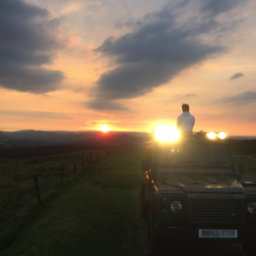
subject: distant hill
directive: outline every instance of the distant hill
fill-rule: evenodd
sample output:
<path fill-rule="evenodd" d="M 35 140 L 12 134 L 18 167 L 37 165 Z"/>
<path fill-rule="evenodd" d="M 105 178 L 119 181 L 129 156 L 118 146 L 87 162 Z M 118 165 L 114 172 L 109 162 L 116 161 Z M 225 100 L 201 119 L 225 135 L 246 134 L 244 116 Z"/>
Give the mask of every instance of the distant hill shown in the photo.
<path fill-rule="evenodd" d="M 256 136 L 228 136 L 229 139 L 236 140 L 256 140 Z"/>
<path fill-rule="evenodd" d="M 0 132 L 0 158 L 9 158 L 16 159 L 40 157 L 88 149 L 98 149 L 116 147 L 126 147 L 142 145 L 149 138 L 149 134 L 145 133 L 125 132 L 110 132 L 105 134 L 97 131 L 79 132 L 51 132 L 28 130 L 27 131 L 9 132 Z"/>
<path fill-rule="evenodd" d="M 105 141 L 116 140 L 130 140 L 126 138 L 134 139 L 145 138 L 149 135 L 147 133 L 125 132 L 110 132 L 106 134 L 98 131 L 72 132 L 57 131 L 57 132 L 46 131 L 24 130 L 25 131 L 9 132 L 4 132 L 0 131 L 0 149 L 7 148 L 13 148 L 36 147 L 40 146 L 61 145 L 82 145 L 95 142 Z"/>
<path fill-rule="evenodd" d="M 70 152 L 87 149 L 97 149 L 115 147 L 126 147 L 139 145 L 143 145 L 144 142 L 148 140 L 150 136 L 149 133 L 123 132 L 114 132 L 104 133 L 97 131 L 71 132 L 58 131 L 54 132 L 29 130 L 24 130 L 26 131 L 6 132 L 0 131 L 0 158 L 24 158 L 37 157 Z M 249 154 L 256 155 L 256 141 L 255 137 L 235 136 L 230 136 L 227 140 L 234 154 Z"/>

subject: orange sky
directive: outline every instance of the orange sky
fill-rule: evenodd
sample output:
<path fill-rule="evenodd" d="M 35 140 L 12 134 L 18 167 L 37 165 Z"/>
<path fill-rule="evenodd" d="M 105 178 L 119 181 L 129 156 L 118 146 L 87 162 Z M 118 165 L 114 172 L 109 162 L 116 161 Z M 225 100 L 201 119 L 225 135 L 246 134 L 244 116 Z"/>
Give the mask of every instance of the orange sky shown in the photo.
<path fill-rule="evenodd" d="M 54 37 L 63 42 L 62 48 L 55 50 L 53 59 L 51 63 L 42 65 L 45 69 L 62 71 L 65 77 L 56 87 L 53 91 L 42 93 L 26 92 L 10 89 L 0 84 L 0 130 L 11 131 L 30 129 L 41 130 L 67 130 L 72 131 L 98 129 L 102 124 L 106 124 L 114 130 L 144 131 L 149 133 L 157 124 L 168 124 L 175 125 L 177 116 L 181 114 L 181 103 L 189 103 L 192 114 L 197 118 L 194 130 L 224 130 L 230 135 L 256 135 L 256 97 L 256 90 L 255 86 L 256 76 L 256 52 L 255 48 L 256 40 L 256 19 L 251 10 L 253 3 L 249 1 L 248 5 L 221 14 L 216 18 L 220 21 L 227 19 L 232 12 L 241 13 L 241 24 L 233 29 L 228 37 L 213 38 L 212 34 L 204 34 L 200 40 L 214 44 L 219 43 L 230 46 L 228 50 L 219 55 L 207 58 L 184 69 L 173 77 L 166 83 L 160 84 L 144 95 L 138 95 L 131 98 L 115 99 L 114 103 L 120 103 L 130 110 L 99 110 L 88 107 L 87 102 L 91 100 L 91 90 L 96 87 L 100 76 L 107 71 L 115 69 L 119 64 L 111 57 L 95 51 L 110 35 L 119 38 L 134 29 L 128 26 L 116 26 L 117 22 L 135 21 L 143 18 L 146 14 L 160 11 L 167 3 L 176 1 L 161 1 L 157 4 L 150 0 L 145 8 L 145 1 L 126 1 L 122 4 L 116 0 L 108 1 L 54 1 L 29 0 L 24 2 L 34 4 L 49 11 L 50 18 L 59 19 L 59 28 Z M 230 77 L 237 73 L 243 73 L 243 77 L 231 81 Z M 252 92 L 252 97 L 247 96 L 246 100 L 239 100 L 245 92 Z M 222 102 L 224 98 L 233 98 L 232 102 Z"/>

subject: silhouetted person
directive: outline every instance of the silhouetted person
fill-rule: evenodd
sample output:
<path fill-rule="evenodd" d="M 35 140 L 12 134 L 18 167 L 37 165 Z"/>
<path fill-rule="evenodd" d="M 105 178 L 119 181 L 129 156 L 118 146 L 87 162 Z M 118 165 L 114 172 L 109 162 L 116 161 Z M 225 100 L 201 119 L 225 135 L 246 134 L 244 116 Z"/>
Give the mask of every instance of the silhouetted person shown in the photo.
<path fill-rule="evenodd" d="M 177 127 L 179 131 L 184 132 L 193 132 L 193 128 L 195 123 L 195 119 L 193 115 L 190 114 L 189 109 L 189 105 L 187 104 L 183 104 L 182 107 L 183 113 L 178 117 L 177 122 Z"/>

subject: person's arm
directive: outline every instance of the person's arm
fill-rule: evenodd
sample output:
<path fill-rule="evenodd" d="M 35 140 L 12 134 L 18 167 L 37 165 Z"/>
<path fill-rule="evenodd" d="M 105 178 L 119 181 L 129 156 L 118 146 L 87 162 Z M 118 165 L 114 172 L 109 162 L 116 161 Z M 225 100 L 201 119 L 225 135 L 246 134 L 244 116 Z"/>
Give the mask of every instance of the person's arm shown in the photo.
<path fill-rule="evenodd" d="M 193 115 L 193 123 L 192 132 L 195 124 L 195 117 Z"/>
<path fill-rule="evenodd" d="M 179 117 L 178 117 L 176 126 L 179 131 L 181 126 L 181 121 Z"/>

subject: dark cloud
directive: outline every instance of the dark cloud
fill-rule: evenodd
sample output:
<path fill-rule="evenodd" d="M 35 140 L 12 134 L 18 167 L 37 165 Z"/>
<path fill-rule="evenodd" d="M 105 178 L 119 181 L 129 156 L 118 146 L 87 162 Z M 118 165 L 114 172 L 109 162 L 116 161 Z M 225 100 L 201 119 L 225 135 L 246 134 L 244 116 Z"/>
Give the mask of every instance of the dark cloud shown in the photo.
<path fill-rule="evenodd" d="M 204 0 L 204 4 L 201 9 L 202 12 L 206 12 L 209 16 L 217 16 L 217 15 L 222 13 L 227 12 L 241 4 L 246 1 L 236 0 Z"/>
<path fill-rule="evenodd" d="M 141 21 L 136 20 L 131 18 L 127 19 L 128 20 L 124 19 L 120 19 L 116 21 L 115 20 L 114 26 L 117 28 L 121 28 L 125 27 L 129 28 L 133 28 L 133 27 L 142 25 Z"/>
<path fill-rule="evenodd" d="M 97 99 L 95 100 L 93 100 L 86 103 L 86 107 L 91 108 L 97 110 L 108 110 L 106 111 L 119 110 L 124 111 L 128 110 L 128 109 L 120 104 L 112 102 L 106 99 L 107 100 L 101 99 L 102 100 Z"/>
<path fill-rule="evenodd" d="M 221 99 L 220 99 L 215 103 L 223 103 L 238 104 L 244 104 L 249 103 L 256 102 L 256 91 L 247 91 L 247 92 L 239 94 L 235 96 L 231 97 L 225 97 Z"/>
<path fill-rule="evenodd" d="M 218 38 L 228 35 L 239 22 L 235 19 L 220 23 L 217 17 L 219 14 L 226 13 L 248 1 L 232 0 L 224 0 L 220 1 L 212 0 L 204 0 L 194 1 L 184 0 L 178 5 L 169 3 L 159 12 L 150 13 L 137 21 L 131 19 L 118 21 L 116 26 L 122 27 L 124 26 L 133 28 L 131 32 L 117 38 L 109 37 L 95 50 L 110 58 L 116 62 L 116 68 L 102 74 L 91 91 L 94 99 L 87 106 L 99 110 L 104 110 L 109 103 L 111 107 L 115 107 L 111 104 L 116 100 L 134 98 L 150 92 L 155 88 L 170 81 L 181 72 L 210 58 L 227 52 L 228 48 L 220 44 Z M 121 110 L 122 106 L 118 104 L 116 109 Z"/>
<path fill-rule="evenodd" d="M 50 20 L 48 11 L 37 6 L 26 3 L 21 0 L 1 0 L 0 3 L 0 86 L 10 89 L 35 93 L 43 93 L 55 90 L 58 84 L 60 83 L 64 76 L 62 72 L 58 71 L 50 71 L 41 66 L 52 62 L 52 57 L 57 49 L 62 46 L 56 39 L 59 24 L 58 20 Z"/>
<path fill-rule="evenodd" d="M 182 1 L 176 5 L 177 8 L 181 8 L 185 6 L 189 3 L 190 0 L 184 0 Z"/>
<path fill-rule="evenodd" d="M 237 79 L 245 76 L 244 75 L 243 73 L 237 73 L 230 77 L 231 80 Z"/>
<path fill-rule="evenodd" d="M 106 101 L 112 107 L 111 102 L 118 99 L 133 98 L 143 95 L 151 91 L 156 87 L 168 82 L 182 71 L 206 59 L 215 54 L 220 54 L 224 49 L 224 47 L 201 42 L 198 37 L 216 29 L 219 25 L 215 20 L 199 23 L 188 21 L 184 24 L 178 23 L 175 16 L 171 13 L 170 9 L 165 9 L 160 12 L 148 15 L 146 19 L 144 16 L 144 22 L 140 27 L 136 27 L 133 31 L 122 36 L 115 40 L 111 37 L 106 40 L 96 51 L 115 58 L 118 65 L 119 66 L 115 69 L 102 74 L 97 82 L 97 85 L 92 94 L 97 96 L 92 105 L 90 102 L 88 106 L 95 109 L 105 109 Z M 119 111 L 121 106 L 117 105 Z"/>
<path fill-rule="evenodd" d="M 6 115 L 17 116 L 28 117 L 39 118 L 56 119 L 63 119 L 67 120 L 74 119 L 63 113 L 44 112 L 40 111 L 0 111 L 0 114 Z"/>

